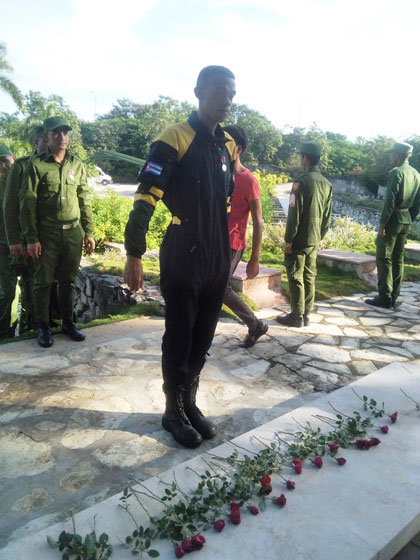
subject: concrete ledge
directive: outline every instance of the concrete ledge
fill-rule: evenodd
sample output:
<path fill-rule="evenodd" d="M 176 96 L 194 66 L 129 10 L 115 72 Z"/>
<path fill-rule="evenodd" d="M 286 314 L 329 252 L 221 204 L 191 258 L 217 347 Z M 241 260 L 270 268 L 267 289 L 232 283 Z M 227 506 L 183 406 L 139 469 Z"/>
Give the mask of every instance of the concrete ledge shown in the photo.
<path fill-rule="evenodd" d="M 232 278 L 231 282 L 232 286 L 236 291 L 240 291 L 250 298 L 261 308 L 265 308 L 287 303 L 288 300 L 281 287 L 281 271 L 264 267 L 260 267 L 259 273 L 257 277 L 253 279 L 247 279 L 246 269 L 247 263 L 241 261 L 238 266 Z"/>
<path fill-rule="evenodd" d="M 278 431 L 290 432 L 299 429 L 296 423 L 305 424 L 308 420 L 314 429 L 318 426 L 315 414 L 333 415 L 330 403 L 341 412 L 351 414 L 355 410 L 362 411 L 362 406 L 351 390 L 352 386 L 361 395 L 365 395 L 385 403 L 386 411 L 399 413 L 398 423 L 391 425 L 389 435 L 380 434 L 381 445 L 366 452 L 354 449 L 342 450 L 348 464 L 339 468 L 334 461 L 325 458 L 322 470 L 305 465 L 302 475 L 292 477 L 296 482 L 296 491 L 284 493 L 284 484 L 273 475 L 273 495 L 287 494 L 287 506 L 281 509 L 272 504 L 267 504 L 267 511 L 255 517 L 243 512 L 241 526 L 235 527 L 228 523 L 222 534 L 210 530 L 204 533 L 207 541 L 200 553 L 200 560 L 252 559 L 259 558 L 266 560 L 322 560 L 335 558 L 343 560 L 390 560 L 420 531 L 420 446 L 419 413 L 399 389 L 403 388 L 413 398 L 420 402 L 420 367 L 416 365 L 395 363 L 313 402 L 311 406 L 301 407 L 233 440 L 236 444 L 257 452 L 264 447 L 257 439 L 270 442 Z M 75 516 L 76 527 L 82 535 L 93 529 L 96 515 L 96 533 L 106 532 L 114 545 L 113 560 L 127 560 L 133 557 L 130 551 L 117 544 L 133 531 L 133 522 L 119 506 L 120 494 L 91 507 Z M 47 534 L 56 539 L 63 528 L 72 532 L 72 524 L 70 520 L 19 540 L 0 550 L 0 560 L 23 558 L 27 560 L 55 560 L 59 557 L 46 543 Z M 187 492 L 196 486 L 197 480 L 192 476 L 188 466 L 199 472 L 207 468 L 201 457 L 196 457 L 145 482 L 146 487 L 162 495 L 163 491 L 161 480 L 172 482 L 174 473 L 182 489 Z M 168 541 L 156 541 L 162 560 L 174 558 L 173 545 Z M 131 510 L 140 524 L 148 524 L 146 515 L 133 501 Z M 227 443 L 214 449 L 212 453 L 225 456 L 232 454 L 233 446 Z M 144 502 L 152 516 L 156 513 L 155 504 Z M 386 419 L 377 419 L 376 425 L 388 423 Z M 287 478 L 291 477 L 290 469 L 286 467 L 284 473 Z M 318 424 L 326 431 L 325 424 Z"/>
<path fill-rule="evenodd" d="M 337 268 L 344 271 L 355 271 L 358 275 L 375 272 L 376 267 L 376 260 L 375 256 L 358 254 L 357 253 L 335 250 L 320 250 L 318 253 L 318 261 L 323 263 L 333 268 Z"/>
<path fill-rule="evenodd" d="M 420 262 L 420 243 L 407 243 L 405 246 L 405 254 L 406 258 L 408 258 L 418 262 Z"/>

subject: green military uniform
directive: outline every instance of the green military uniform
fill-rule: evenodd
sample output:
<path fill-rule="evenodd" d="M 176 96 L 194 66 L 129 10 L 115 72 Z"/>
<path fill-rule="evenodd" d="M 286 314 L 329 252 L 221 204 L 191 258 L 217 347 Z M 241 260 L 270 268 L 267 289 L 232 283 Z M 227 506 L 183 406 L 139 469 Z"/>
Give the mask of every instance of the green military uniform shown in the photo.
<path fill-rule="evenodd" d="M 390 171 L 387 186 L 387 191 L 380 220 L 381 225 L 385 227 L 385 236 L 376 238 L 376 259 L 378 278 L 378 287 L 379 299 L 385 308 L 394 305 L 399 295 L 403 278 L 404 260 L 404 249 L 406 238 L 412 224 L 420 209 L 420 175 L 406 160 L 399 166 Z M 408 157 L 412 154 L 412 146 L 405 143 L 395 143 L 392 150 Z"/>
<path fill-rule="evenodd" d="M 285 255 L 285 263 L 289 284 L 291 309 L 293 315 L 298 316 L 309 314 L 314 306 L 317 250 L 330 225 L 332 209 L 332 187 L 316 166 L 303 173 L 293 185 L 290 197 L 285 237 L 286 244 L 292 244 L 292 253 Z M 301 150 L 301 154 L 321 156 L 321 148 L 318 144 L 311 142 L 303 143 Z"/>
<path fill-rule="evenodd" d="M 67 151 L 62 163 L 57 162 L 51 152 L 48 151 L 31 159 L 27 166 L 24 179 L 25 193 L 21 211 L 21 223 L 24 235 L 28 244 L 40 242 L 42 250 L 40 257 L 36 260 L 33 291 L 36 323 L 40 325 L 48 325 L 50 289 L 56 272 L 59 285 L 59 302 L 63 321 L 73 321 L 74 284 L 82 253 L 83 237 L 91 237 L 93 233 L 92 213 L 90 191 L 87 182 L 86 170 L 81 160 Z M 58 121 L 60 117 L 50 117 Z"/>
<path fill-rule="evenodd" d="M 26 156 L 16 160 L 7 178 L 3 204 L 4 218 L 7 240 L 9 246 L 16 245 L 23 245 L 24 242 L 20 225 L 20 200 L 22 197 L 22 183 L 25 170 L 28 162 L 31 156 Z M 20 276 L 21 300 L 21 311 L 19 323 L 19 332 L 22 333 L 33 328 L 34 324 L 32 297 L 32 284 L 34 269 L 32 259 L 27 258 L 23 257 L 13 257 L 13 268 L 16 276 Z"/>
<path fill-rule="evenodd" d="M 13 301 L 15 297 L 17 280 L 16 274 L 11 264 L 10 254 L 8 246 L 4 218 L 3 203 L 6 186 L 7 175 L 0 172 L 0 338 L 6 338 L 13 335 L 11 327 L 11 309 Z M 0 144 L 0 157 L 11 156 L 11 152 L 7 146 Z"/>

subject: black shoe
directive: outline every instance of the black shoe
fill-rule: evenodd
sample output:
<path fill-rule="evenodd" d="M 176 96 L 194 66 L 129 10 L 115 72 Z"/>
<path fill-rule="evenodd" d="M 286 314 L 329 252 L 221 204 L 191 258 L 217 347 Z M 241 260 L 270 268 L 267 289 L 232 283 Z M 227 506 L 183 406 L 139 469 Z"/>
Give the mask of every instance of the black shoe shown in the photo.
<path fill-rule="evenodd" d="M 71 339 L 75 341 L 81 341 L 85 340 L 85 335 L 83 331 L 78 329 L 75 324 L 71 321 L 63 321 L 62 328 L 62 333 L 66 335 L 70 336 Z"/>
<path fill-rule="evenodd" d="M 310 325 L 310 315 L 309 313 L 305 313 L 303 316 L 303 322 L 305 327 Z"/>
<path fill-rule="evenodd" d="M 299 328 L 303 326 L 304 322 L 303 317 L 302 315 L 296 315 L 292 313 L 290 313 L 285 316 L 280 316 L 276 317 L 276 321 L 280 324 L 286 326 Z"/>
<path fill-rule="evenodd" d="M 199 382 L 199 376 L 195 377 L 185 384 L 184 405 L 184 411 L 193 428 L 205 439 L 210 439 L 216 436 L 217 432 L 217 428 L 215 424 L 203 415 L 199 408 L 196 405 L 196 398 Z"/>
<path fill-rule="evenodd" d="M 372 306 L 379 307 L 387 309 L 391 309 L 392 305 L 391 301 L 387 301 L 383 299 L 379 296 L 375 296 L 374 298 L 365 300 L 365 303 Z"/>
<path fill-rule="evenodd" d="M 258 339 L 267 333 L 268 329 L 268 324 L 267 324 L 262 321 L 261 320 L 257 327 L 253 332 L 249 332 L 241 345 L 242 347 L 247 348 L 254 346 Z"/>
<path fill-rule="evenodd" d="M 162 419 L 162 426 L 171 433 L 174 439 L 184 447 L 195 448 L 199 446 L 202 442 L 202 437 L 198 432 L 191 424 L 184 411 L 184 389 L 181 385 L 169 387 L 164 383 L 164 390 L 166 397 L 166 409 Z"/>
<path fill-rule="evenodd" d="M 38 336 L 37 338 L 38 342 L 41 347 L 46 348 L 51 347 L 53 344 L 53 340 L 51 334 L 50 327 L 46 324 L 39 324 L 37 328 L 38 332 Z"/>

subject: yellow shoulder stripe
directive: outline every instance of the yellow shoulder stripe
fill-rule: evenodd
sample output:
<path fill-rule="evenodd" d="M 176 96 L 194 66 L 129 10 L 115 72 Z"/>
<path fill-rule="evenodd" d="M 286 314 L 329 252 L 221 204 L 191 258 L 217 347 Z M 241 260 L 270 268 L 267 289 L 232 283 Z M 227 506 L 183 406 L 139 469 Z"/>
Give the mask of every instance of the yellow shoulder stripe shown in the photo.
<path fill-rule="evenodd" d="M 149 190 L 149 192 L 153 194 L 159 198 L 159 199 L 163 197 L 164 192 L 163 190 L 158 188 L 154 186 L 152 186 Z"/>
<path fill-rule="evenodd" d="M 172 125 L 163 130 L 157 137 L 155 141 L 162 141 L 174 148 L 177 152 L 177 161 L 180 161 L 185 154 L 194 139 L 196 133 L 192 127 L 187 123 L 179 123 L 181 124 Z"/>
<path fill-rule="evenodd" d="M 155 198 L 151 195 L 147 194 L 137 193 L 134 196 L 134 202 L 139 201 L 137 200 L 142 200 L 150 204 L 155 207 L 156 206 L 156 202 Z"/>
<path fill-rule="evenodd" d="M 225 131 L 224 132 L 226 139 L 227 137 L 228 142 L 226 142 L 226 146 L 229 152 L 231 161 L 235 161 L 236 157 L 236 145 L 234 140 L 231 135 Z"/>

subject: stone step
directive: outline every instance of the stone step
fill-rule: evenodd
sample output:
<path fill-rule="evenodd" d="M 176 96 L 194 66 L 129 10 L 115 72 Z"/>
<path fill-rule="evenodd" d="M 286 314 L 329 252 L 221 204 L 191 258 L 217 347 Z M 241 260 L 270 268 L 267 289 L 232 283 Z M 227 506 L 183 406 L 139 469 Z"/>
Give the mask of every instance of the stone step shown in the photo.
<path fill-rule="evenodd" d="M 208 469 L 210 455 L 229 456 L 238 446 L 257 453 L 280 432 L 295 432 L 307 422 L 325 431 L 329 430 L 314 415 L 326 415 L 335 419 L 332 408 L 351 415 L 355 409 L 365 415 L 362 405 L 351 390 L 384 403 L 387 411 L 399 413 L 397 424 L 390 424 L 389 418 L 378 419 L 374 424 L 391 426 L 388 435 L 377 432 L 382 444 L 366 452 L 353 448 L 339 451 L 348 461 L 340 468 L 333 459 L 324 457 L 324 467 L 320 470 L 305 463 L 302 475 L 296 476 L 287 464 L 284 468 L 284 476 L 297 482 L 294 492 L 285 490 L 284 482 L 276 475 L 272 476 L 273 496 L 285 493 L 288 504 L 283 508 L 268 502 L 266 511 L 255 517 L 247 513 L 244 506 L 240 526 L 227 525 L 220 535 L 211 529 L 204 532 L 206 543 L 200 554 L 200 560 L 252 559 L 277 560 L 322 560 L 336 558 L 342 560 L 390 560 L 420 531 L 420 505 L 418 499 L 420 488 L 420 449 L 419 414 L 414 405 L 399 389 L 404 388 L 413 399 L 420 401 L 420 369 L 419 365 L 394 363 L 315 401 L 309 406 L 298 408 L 232 440 L 215 448 L 207 454 L 190 459 L 144 482 L 145 487 L 159 495 L 163 495 L 164 483 L 172 483 L 175 476 L 179 485 L 188 495 L 198 483 L 190 468 L 199 473 Z M 96 528 L 97 535 L 105 531 L 114 545 L 113 560 L 127 560 L 134 556 L 121 544 L 133 530 L 133 522 L 120 506 L 119 493 L 75 515 L 75 524 L 82 535 Z M 72 521 L 68 520 L 11 543 L 0 551 L 0 560 L 57 560 L 58 554 L 47 546 L 46 535 L 56 539 L 62 530 L 72 531 Z M 152 545 L 158 549 L 162 560 L 174 559 L 174 546 L 167 540 L 158 541 Z M 138 524 L 148 525 L 147 515 L 135 501 L 130 500 L 130 509 Z M 152 516 L 158 514 L 160 505 L 142 497 L 142 502 Z"/>
<path fill-rule="evenodd" d="M 319 250 L 317 254 L 318 256 L 318 262 L 322 262 L 328 266 L 345 271 L 355 271 L 359 276 L 363 274 L 376 272 L 376 256 L 366 255 L 351 252 L 329 249 L 331 250 Z"/>
<path fill-rule="evenodd" d="M 239 291 L 243 293 L 255 302 L 257 306 L 261 308 L 267 307 L 271 307 L 288 302 L 287 298 L 281 286 L 281 271 L 260 266 L 258 277 L 251 279 L 247 279 L 246 267 L 248 263 L 241 261 L 232 277 L 231 283 L 234 290 Z"/>
<path fill-rule="evenodd" d="M 415 261 L 420 262 L 420 243 L 407 243 L 405 246 L 405 254 L 406 258 L 411 259 Z"/>

